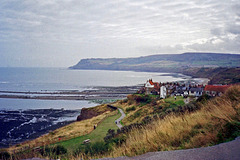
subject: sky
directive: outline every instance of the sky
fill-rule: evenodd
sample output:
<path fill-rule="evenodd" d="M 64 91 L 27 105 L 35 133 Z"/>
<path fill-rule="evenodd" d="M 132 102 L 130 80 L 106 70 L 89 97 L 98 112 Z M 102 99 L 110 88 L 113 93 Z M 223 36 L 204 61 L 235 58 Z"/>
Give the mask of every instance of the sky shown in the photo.
<path fill-rule="evenodd" d="M 85 58 L 136 57 L 157 54 L 177 54 L 187 52 L 211 52 L 240 54 L 240 0 L 17 0 L 0 0 L 0 67 L 68 67 L 74 65 L 81 59 Z"/>

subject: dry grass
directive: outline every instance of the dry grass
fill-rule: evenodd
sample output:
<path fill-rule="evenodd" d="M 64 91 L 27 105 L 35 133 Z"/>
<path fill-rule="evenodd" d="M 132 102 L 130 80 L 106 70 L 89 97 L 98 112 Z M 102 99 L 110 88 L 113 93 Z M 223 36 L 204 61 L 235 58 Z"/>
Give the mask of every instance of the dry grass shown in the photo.
<path fill-rule="evenodd" d="M 169 150 L 179 149 L 184 148 L 190 148 L 206 146 L 216 143 L 218 131 L 228 122 L 230 122 L 234 119 L 240 119 L 239 113 L 240 109 L 240 86 L 234 86 L 229 89 L 226 94 L 221 97 L 214 98 L 204 105 L 200 110 L 193 113 L 187 113 L 180 116 L 170 115 L 161 120 L 154 121 L 154 122 L 140 129 L 137 129 L 131 132 L 128 136 L 126 143 L 119 147 L 115 147 L 111 153 L 104 156 L 114 157 L 123 156 L 121 155 L 133 156 L 141 154 L 152 151 Z"/>
<path fill-rule="evenodd" d="M 30 141 L 26 141 L 17 145 L 15 145 L 7 149 L 11 153 L 23 150 L 30 148 L 39 147 L 37 146 L 42 146 L 55 143 L 61 141 L 70 139 L 88 134 L 94 129 L 93 126 L 96 125 L 96 126 L 103 120 L 107 117 L 117 113 L 113 112 L 112 112 L 105 106 L 107 105 L 101 105 L 94 108 L 94 110 L 99 109 L 99 111 L 103 112 L 105 108 L 105 112 L 97 116 L 90 119 L 79 121 L 74 122 L 70 124 L 55 130 L 46 134 L 35 139 Z"/>
<path fill-rule="evenodd" d="M 114 105 L 115 106 L 116 106 L 123 109 L 126 114 L 126 116 L 122 121 L 123 124 L 125 125 L 129 125 L 133 123 L 136 123 L 141 122 L 144 117 L 153 113 L 154 109 L 152 105 L 152 104 L 147 103 L 145 104 L 138 103 L 134 100 L 134 96 L 133 95 L 129 95 L 128 98 L 128 100 L 124 102 L 124 100 L 115 102 Z M 166 102 L 163 101 L 165 100 L 157 100 L 155 105 L 161 105 Z M 131 107 L 135 106 L 136 110 L 128 112 L 126 112 L 126 109 Z M 133 115 L 139 112 L 139 116 L 135 116 Z"/>
<path fill-rule="evenodd" d="M 139 129 L 135 129 L 126 136 L 127 137 L 126 142 L 119 146 L 114 146 L 112 151 L 103 155 L 97 155 L 91 158 L 111 157 L 128 156 L 134 156 L 153 151 L 158 151 L 182 149 L 200 147 L 216 144 L 218 139 L 217 135 L 224 127 L 227 122 L 240 121 L 240 86 L 234 86 L 229 88 L 225 95 L 210 100 L 201 107 L 201 109 L 191 113 L 185 113 L 182 115 L 168 115 L 163 119 L 159 119 Z M 48 142 L 50 136 L 51 140 L 55 140 L 62 136 L 78 136 L 91 132 L 93 124 L 97 124 L 106 117 L 115 113 L 107 111 L 103 114 L 89 120 L 74 123 L 56 130 L 52 133 L 43 136 L 27 144 L 35 145 Z M 128 104 L 120 102 L 114 103 L 114 106 L 119 106 L 125 110 L 128 107 L 135 105 L 136 104 Z M 68 155 L 67 159 L 77 159 L 84 155 L 79 155 L 79 157 Z M 135 110 L 135 112 L 147 106 L 147 105 Z M 132 112 L 127 115 L 131 116 Z"/>

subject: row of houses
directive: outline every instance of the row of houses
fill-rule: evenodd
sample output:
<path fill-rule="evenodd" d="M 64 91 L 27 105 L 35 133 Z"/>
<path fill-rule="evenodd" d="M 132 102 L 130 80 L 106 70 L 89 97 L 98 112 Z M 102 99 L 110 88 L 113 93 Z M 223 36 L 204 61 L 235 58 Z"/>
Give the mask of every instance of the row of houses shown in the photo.
<path fill-rule="evenodd" d="M 203 93 L 204 93 L 210 96 L 219 96 L 225 92 L 230 86 L 228 85 L 210 85 L 194 84 L 194 85 L 187 83 L 188 84 L 182 83 L 184 84 L 176 83 L 163 83 L 153 82 L 152 79 L 149 79 L 145 84 L 144 86 L 139 92 L 143 93 L 148 94 L 160 95 L 160 98 L 165 98 L 168 96 L 181 96 L 186 97 L 190 96 L 195 97 L 199 97 L 203 95 Z"/>

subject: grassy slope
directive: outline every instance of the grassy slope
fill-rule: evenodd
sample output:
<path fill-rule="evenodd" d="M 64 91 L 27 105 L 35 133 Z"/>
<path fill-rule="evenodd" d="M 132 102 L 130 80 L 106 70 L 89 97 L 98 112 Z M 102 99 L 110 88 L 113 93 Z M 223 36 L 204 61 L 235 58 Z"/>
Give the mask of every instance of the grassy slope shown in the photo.
<path fill-rule="evenodd" d="M 207 78 L 210 79 L 210 84 L 231 84 L 240 83 L 240 68 L 187 68 L 180 73 L 182 73 L 186 75 L 189 75 L 195 77 Z"/>
<path fill-rule="evenodd" d="M 166 101 L 164 102 L 173 103 L 177 105 L 181 106 L 185 104 L 183 99 L 185 99 L 181 96 L 177 96 L 176 99 L 176 101 L 174 97 L 170 97 L 164 100 Z"/>
<path fill-rule="evenodd" d="M 160 112 L 164 112 L 168 109 L 171 109 L 177 106 L 182 106 L 185 104 L 182 96 L 177 96 L 177 98 L 175 101 L 174 97 L 170 97 L 164 100 L 163 99 L 159 99 L 159 95 L 149 95 L 144 97 L 147 97 L 146 100 L 147 101 L 137 102 L 138 97 L 143 97 L 145 96 L 140 94 L 136 94 L 134 95 L 129 95 L 127 100 L 125 101 L 120 101 L 114 104 L 117 106 L 123 109 L 126 114 L 126 116 L 122 121 L 124 125 L 128 125 L 133 123 L 137 123 L 141 122 L 144 117 L 148 116 L 152 116 Z M 158 108 L 161 107 L 161 109 Z M 134 109 L 129 109 L 132 108 Z"/>
<path fill-rule="evenodd" d="M 134 130 L 128 134 L 126 142 L 119 147 L 115 147 L 112 152 L 103 156 L 116 157 L 124 155 L 131 156 L 137 155 L 152 151 L 167 150 L 173 150 L 178 149 L 200 147 L 217 144 L 221 142 L 225 139 L 231 140 L 231 137 L 234 136 L 240 135 L 240 86 L 236 86 L 229 89 L 225 95 L 210 100 L 203 105 L 201 109 L 195 112 L 190 113 L 186 113 L 182 115 L 178 116 L 174 115 L 169 115 L 163 119 L 159 119 L 155 121 L 143 128 Z"/>
<path fill-rule="evenodd" d="M 215 75 L 215 76 L 211 78 L 210 83 L 211 84 L 227 84 L 236 83 L 240 83 L 240 68 L 229 68 L 227 69 L 226 69 L 222 71 L 221 71 Z"/>
<path fill-rule="evenodd" d="M 98 155 L 98 157 L 116 157 L 124 155 L 131 156 L 142 154 L 151 151 L 170 150 L 199 147 L 211 145 L 227 140 L 231 140 L 231 135 L 240 135 L 240 86 L 234 86 L 228 90 L 226 94 L 220 97 L 215 98 L 206 102 L 202 105 L 201 109 L 194 112 L 188 113 L 188 112 L 181 115 L 170 114 L 163 119 L 156 119 L 142 128 L 136 129 L 126 135 L 126 142 L 119 147 L 115 146 L 111 152 L 103 155 Z M 165 107 L 172 107 L 168 104 L 176 101 L 172 98 L 167 99 L 168 103 L 163 100 L 155 99 L 156 97 L 150 95 L 152 101 L 147 103 L 145 102 L 136 103 L 132 100 L 136 99 L 136 95 L 130 95 L 127 100 L 119 101 L 113 105 L 120 107 L 124 110 L 135 105 L 136 109 L 128 112 L 126 119 L 141 111 L 139 115 L 132 123 L 138 121 L 146 115 L 151 115 L 157 106 L 163 106 L 162 112 Z M 111 116 L 103 120 L 99 125 L 96 130 L 92 131 L 89 135 L 81 136 L 77 138 L 59 143 L 72 151 L 86 139 L 90 139 L 94 142 L 101 140 L 105 136 L 108 129 L 115 129 L 117 128 L 114 122 L 120 115 L 113 112 L 111 112 Z M 178 98 L 176 102 L 183 100 Z M 231 127 L 226 127 L 229 123 Z M 236 134 L 235 129 L 239 129 Z M 74 158 L 72 154 L 70 158 Z M 93 126 L 91 123 L 91 129 Z M 149 100 L 149 98 L 144 100 Z"/>
<path fill-rule="evenodd" d="M 29 147 L 32 148 L 39 146 L 41 146 L 55 143 L 59 141 L 59 137 L 62 140 L 66 140 L 85 135 L 89 133 L 93 130 L 93 126 L 95 125 L 97 126 L 103 119 L 117 113 L 111 111 L 107 106 L 108 105 L 101 105 L 94 107 L 88 109 L 92 110 L 104 112 L 104 113 L 90 119 L 79 121 L 74 122 L 70 124 L 55 130 L 46 134 L 35 139 L 30 141 L 26 141 L 17 145 L 15 145 L 9 148 L 8 149 L 9 152 L 13 152 L 13 150 L 15 151 L 22 150 Z"/>
<path fill-rule="evenodd" d="M 118 129 L 118 128 L 115 123 L 115 120 L 121 116 L 120 112 L 118 110 L 118 112 L 116 111 L 115 115 L 110 116 L 105 119 L 99 124 L 95 130 L 94 130 L 89 134 L 82 136 L 74 138 L 69 140 L 56 143 L 57 144 L 59 144 L 67 148 L 67 149 L 72 150 L 76 149 L 76 147 L 80 145 L 84 140 L 89 139 L 91 140 L 91 142 L 103 141 L 103 139 L 106 135 L 107 131 L 110 129 Z"/>
<path fill-rule="evenodd" d="M 169 68 L 172 70 L 176 67 L 184 66 L 187 67 L 202 67 L 205 65 L 212 65 L 222 67 L 234 67 L 239 66 L 240 55 L 232 54 L 226 54 L 192 53 L 185 53 L 183 54 L 163 54 L 132 58 L 121 58 L 99 59 L 101 58 L 95 59 L 85 59 L 81 60 L 78 64 L 72 67 L 72 68 L 79 69 L 108 69 L 110 68 L 116 70 L 138 70 L 149 71 L 157 69 L 156 71 L 158 70 L 162 70 L 163 72 L 163 68 Z M 175 71 L 177 71 L 176 68 Z"/>

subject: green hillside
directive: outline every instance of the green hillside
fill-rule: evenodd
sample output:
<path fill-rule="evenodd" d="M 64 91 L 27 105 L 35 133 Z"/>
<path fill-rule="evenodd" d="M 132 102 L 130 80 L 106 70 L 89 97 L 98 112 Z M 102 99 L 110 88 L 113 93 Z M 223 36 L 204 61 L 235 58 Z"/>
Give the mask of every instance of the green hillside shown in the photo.
<path fill-rule="evenodd" d="M 209 78 L 211 84 L 215 84 L 219 83 L 226 84 L 240 83 L 240 54 L 232 54 L 210 53 L 184 53 L 182 54 L 163 54 L 155 55 L 133 58 L 111 58 L 105 59 L 99 58 L 83 59 L 77 64 L 69 68 L 72 69 L 77 69 L 100 70 L 120 70 L 133 71 L 156 72 L 180 73 L 194 77 Z"/>
<path fill-rule="evenodd" d="M 72 69 L 93 69 L 116 70 L 123 70 L 142 71 L 165 72 L 179 72 L 179 67 L 182 71 L 186 68 L 193 67 L 201 68 L 202 67 L 240 67 L 240 54 L 231 54 L 209 53 L 184 53 L 182 54 L 163 54 L 147 56 L 134 58 L 111 58 L 105 59 L 99 58 L 83 59 L 77 64 L 69 68 Z"/>

